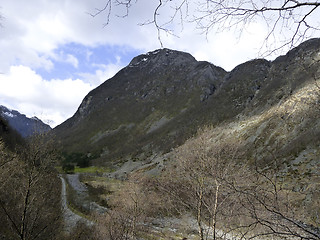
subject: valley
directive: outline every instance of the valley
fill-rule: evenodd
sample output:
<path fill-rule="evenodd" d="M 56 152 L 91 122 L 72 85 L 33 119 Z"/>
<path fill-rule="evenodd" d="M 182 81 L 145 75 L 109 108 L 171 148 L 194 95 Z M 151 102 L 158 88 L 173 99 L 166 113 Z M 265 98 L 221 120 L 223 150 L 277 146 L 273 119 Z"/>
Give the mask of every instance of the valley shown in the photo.
<path fill-rule="evenodd" d="M 272 61 L 256 59 L 241 64 L 229 72 L 208 62 L 198 61 L 188 53 L 167 49 L 161 49 L 137 56 L 125 67 L 88 94 L 72 117 L 40 137 L 20 139 L 4 119 L 1 127 L 4 141 L 0 166 L 3 184 L 0 193 L 17 202 L 13 208 L 8 201 L 1 199 L 3 229 L 12 229 L 12 237 L 23 228 L 26 234 L 35 234 L 31 227 L 38 224 L 39 216 L 35 210 L 28 212 L 32 208 L 50 206 L 57 210 L 57 202 L 62 202 L 62 212 L 56 211 L 50 221 L 56 221 L 57 228 L 52 239 L 146 239 L 215 239 L 316 239 L 320 239 L 320 55 L 320 39 L 311 39 Z M 5 180 L 21 176 L 27 192 Z M 39 196 L 51 196 L 53 204 L 46 202 L 46 197 L 36 202 Z M 6 189 L 16 188 L 18 192 L 11 196 Z M 51 186 L 59 186 L 59 194 L 52 192 Z M 20 211 L 25 218 L 15 216 Z M 24 228 L 34 219 L 34 225 Z M 60 236 L 59 229 L 66 230 Z M 29 203 L 36 204 L 24 208 Z"/>

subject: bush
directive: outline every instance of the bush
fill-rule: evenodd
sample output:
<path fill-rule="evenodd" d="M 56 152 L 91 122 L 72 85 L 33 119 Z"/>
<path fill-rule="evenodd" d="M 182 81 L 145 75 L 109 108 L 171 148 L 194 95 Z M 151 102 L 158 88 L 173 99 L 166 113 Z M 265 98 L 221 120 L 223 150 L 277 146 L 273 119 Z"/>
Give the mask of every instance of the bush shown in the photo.
<path fill-rule="evenodd" d="M 85 168 L 90 166 L 90 160 L 93 158 L 86 155 L 87 154 L 79 153 L 69 153 L 71 154 L 64 153 L 64 158 L 63 165 L 72 164 L 75 166 L 75 165 L 81 168 Z"/>
<path fill-rule="evenodd" d="M 62 170 L 66 173 L 71 174 L 69 173 L 74 173 L 75 167 L 73 164 L 69 163 L 64 163 L 62 166 Z"/>

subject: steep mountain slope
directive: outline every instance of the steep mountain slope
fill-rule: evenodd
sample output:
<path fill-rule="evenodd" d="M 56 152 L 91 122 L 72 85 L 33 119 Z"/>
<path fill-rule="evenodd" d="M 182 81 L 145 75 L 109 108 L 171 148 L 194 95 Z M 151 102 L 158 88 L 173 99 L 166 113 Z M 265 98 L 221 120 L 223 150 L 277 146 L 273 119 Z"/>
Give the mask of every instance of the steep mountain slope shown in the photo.
<path fill-rule="evenodd" d="M 196 128 L 191 126 L 198 126 L 199 117 L 192 118 L 198 110 L 219 87 L 226 72 L 222 69 L 206 62 L 198 62 L 189 54 L 166 49 L 162 49 L 134 58 L 129 65 L 103 84 L 89 93 L 84 99 L 75 115 L 64 123 L 56 128 L 55 132 L 69 151 L 78 151 L 89 152 L 107 157 L 122 157 L 128 154 L 132 156 L 144 151 L 168 150 L 174 145 L 182 142 Z"/>
<path fill-rule="evenodd" d="M 242 101 L 234 101 L 234 109 L 243 108 L 237 117 L 216 125 L 205 132 L 210 146 L 214 146 L 224 142 L 241 143 L 243 156 L 242 160 L 250 166 L 257 166 L 264 170 L 268 169 L 275 172 L 273 179 L 279 188 L 291 194 L 289 198 L 296 211 L 294 217 L 319 228 L 320 170 L 320 42 L 317 38 L 307 42 L 272 62 L 265 78 L 259 78 L 260 82 L 253 95 L 245 91 L 246 87 L 242 85 L 243 92 Z M 189 140 L 189 145 L 196 145 L 201 136 Z M 244 82 L 249 71 L 240 80 Z M 239 85 L 230 85 L 231 89 Z M 251 96 L 246 100 L 245 95 Z"/>
<path fill-rule="evenodd" d="M 120 71 L 116 75 L 88 94 L 73 117 L 53 130 L 62 143 L 66 151 L 88 153 L 104 162 L 114 161 L 118 159 L 144 159 L 155 153 L 163 153 L 180 144 L 193 135 L 199 127 L 209 124 L 216 126 L 229 123 L 240 123 L 246 119 L 251 119 L 272 115 L 272 119 L 265 118 L 245 133 L 249 139 L 250 133 L 261 124 L 265 125 L 264 131 L 258 130 L 264 135 L 274 135 L 273 131 L 285 128 L 292 119 L 292 124 L 299 126 L 300 111 L 290 114 L 295 109 L 303 109 L 303 115 L 308 127 L 319 126 L 318 118 L 314 117 L 319 106 L 317 95 L 313 93 L 318 90 L 315 85 L 319 71 L 319 61 L 320 39 L 311 39 L 272 62 L 262 59 L 257 59 L 241 64 L 229 73 L 218 67 L 206 62 L 198 62 L 189 54 L 167 49 L 157 50 L 134 58 L 129 65 Z M 316 87 L 312 91 L 312 102 L 306 106 L 316 106 L 306 110 L 304 103 L 312 86 Z M 317 142 L 317 129 L 307 142 Z M 298 141 L 302 134 L 298 130 L 291 134 Z M 287 109 L 280 114 L 275 113 L 283 106 Z M 274 115 L 286 120 L 283 124 Z M 261 143 L 261 148 L 269 142 Z M 293 104 L 283 105 L 288 101 Z M 273 124 L 280 125 L 275 128 Z"/>
<path fill-rule="evenodd" d="M 30 136 L 36 132 L 47 132 L 52 129 L 51 128 L 50 126 L 44 123 L 39 119 L 35 117 L 29 118 L 15 110 L 8 109 L 7 107 L 3 106 L 0 105 L 0 116 L 2 116 L 8 122 L 10 126 L 18 132 L 22 137 L 26 137 Z"/>

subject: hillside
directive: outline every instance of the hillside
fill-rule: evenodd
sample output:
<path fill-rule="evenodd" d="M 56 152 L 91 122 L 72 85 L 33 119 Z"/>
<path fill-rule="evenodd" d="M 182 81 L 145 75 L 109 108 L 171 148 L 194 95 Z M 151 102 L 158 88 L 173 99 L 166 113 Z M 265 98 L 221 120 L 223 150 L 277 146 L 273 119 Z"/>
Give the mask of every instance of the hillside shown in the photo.
<path fill-rule="evenodd" d="M 0 115 L 0 141 L 3 142 L 6 147 L 12 151 L 16 149 L 14 148 L 18 145 L 22 145 L 24 142 L 24 141 L 20 134 L 11 128 L 7 121 L 3 118 Z"/>
<path fill-rule="evenodd" d="M 198 128 L 205 125 L 210 125 L 226 129 L 222 131 L 239 131 L 255 148 L 251 155 L 262 155 L 266 146 L 272 151 L 280 152 L 287 155 L 286 159 L 292 160 L 291 154 L 297 156 L 310 145 L 314 149 L 318 149 L 319 137 L 319 90 L 316 84 L 318 80 L 320 39 L 311 39 L 273 61 L 257 59 L 241 64 L 230 72 L 207 62 L 198 62 L 190 54 L 167 49 L 157 50 L 134 58 L 129 65 L 87 95 L 82 102 L 74 116 L 54 129 L 54 133 L 61 142 L 67 152 L 75 152 L 92 155 L 101 165 L 112 162 L 123 162 L 129 159 L 136 160 L 144 160 L 153 155 L 168 152 L 195 134 Z"/>
<path fill-rule="evenodd" d="M 91 174 L 79 173 L 75 175 L 91 190 L 90 197 L 110 208 L 109 217 L 96 225 L 105 230 L 114 224 L 119 227 L 119 236 L 125 235 L 120 226 L 132 227 L 132 234 L 143 239 L 206 239 L 204 235 L 212 239 L 320 239 L 319 206 L 320 190 L 320 39 L 311 39 L 274 60 L 254 59 L 238 66 L 230 72 L 206 62 L 198 62 L 189 54 L 167 49 L 157 50 L 134 58 L 129 65 L 87 95 L 74 116 L 53 130 L 68 155 L 65 162 L 73 164 L 88 163 L 105 167 L 93 166 Z M 133 227 L 131 222 L 139 219 Z M 123 224 L 122 219 L 129 220 Z"/>
<path fill-rule="evenodd" d="M 94 155 L 109 159 L 120 158 L 128 155 L 132 157 L 136 156 L 142 152 L 167 151 L 176 145 L 181 143 L 192 134 L 199 124 L 198 122 L 203 121 L 201 113 L 206 110 L 200 109 L 207 104 L 208 99 L 219 87 L 226 72 L 222 69 L 205 62 L 198 62 L 189 54 L 166 49 L 162 49 L 134 58 L 128 66 L 123 69 L 113 77 L 88 94 L 73 117 L 54 129 L 54 131 L 68 151 L 75 151 L 90 152 Z"/>
<path fill-rule="evenodd" d="M 1 116 L 8 122 L 10 126 L 14 129 L 23 137 L 28 137 L 37 132 L 47 132 L 51 130 L 50 126 L 44 123 L 39 119 L 36 117 L 28 118 L 26 115 L 22 114 L 15 110 L 8 109 L 7 107 L 3 106 L 0 105 L 0 116 Z"/>

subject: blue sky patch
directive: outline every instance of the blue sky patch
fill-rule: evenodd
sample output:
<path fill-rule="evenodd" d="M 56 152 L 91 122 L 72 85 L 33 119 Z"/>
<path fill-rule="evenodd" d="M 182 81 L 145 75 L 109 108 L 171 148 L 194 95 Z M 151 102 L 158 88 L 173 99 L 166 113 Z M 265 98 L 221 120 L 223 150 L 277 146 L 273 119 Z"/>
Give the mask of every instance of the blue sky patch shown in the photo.
<path fill-rule="evenodd" d="M 37 69 L 37 73 L 41 75 L 45 79 L 65 79 L 70 78 L 74 79 L 79 78 L 79 74 L 84 73 L 93 73 L 101 67 L 101 65 L 115 64 L 119 65 L 124 66 L 128 65 L 132 58 L 142 53 L 135 49 L 129 47 L 121 46 L 99 45 L 95 47 L 89 47 L 81 44 L 75 43 L 70 43 L 65 45 L 61 46 L 54 51 L 54 56 L 49 58 L 53 63 L 54 67 L 48 71 L 42 68 L 41 69 Z"/>

